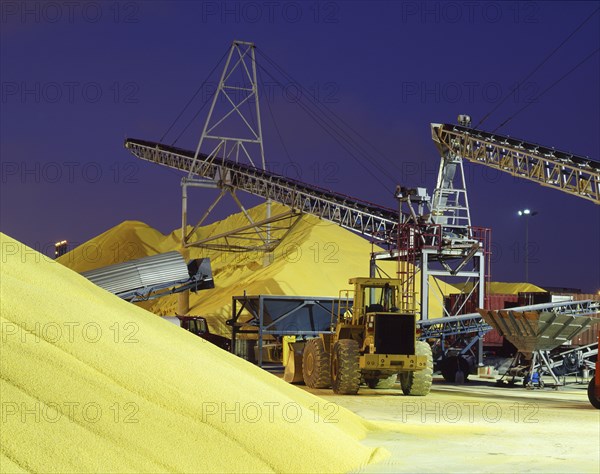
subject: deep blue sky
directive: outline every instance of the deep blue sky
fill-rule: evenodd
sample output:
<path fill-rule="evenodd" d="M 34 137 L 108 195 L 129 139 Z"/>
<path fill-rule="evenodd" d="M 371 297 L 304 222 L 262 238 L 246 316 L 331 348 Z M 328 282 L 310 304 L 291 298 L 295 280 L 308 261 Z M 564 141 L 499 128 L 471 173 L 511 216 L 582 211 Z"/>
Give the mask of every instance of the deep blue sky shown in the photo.
<path fill-rule="evenodd" d="M 306 87 L 316 91 L 331 107 L 397 165 L 375 172 L 407 186 L 434 186 L 439 159 L 430 137 L 429 122 L 454 122 L 458 113 L 469 113 L 476 122 L 496 105 L 498 91 L 505 94 L 599 6 L 600 2 L 250 2 L 28 2 L 6 1 L 1 4 L 1 231 L 43 251 L 57 239 L 82 242 L 127 219 L 141 220 L 167 233 L 180 225 L 180 174 L 134 159 L 123 147 L 124 137 L 158 140 L 234 39 L 252 41 Z M 504 175 L 489 174 L 484 167 L 466 163 L 473 224 L 492 227 L 494 243 L 493 280 L 524 280 L 522 253 L 524 226 L 515 211 L 529 206 L 540 213 L 531 220 L 530 239 L 535 244 L 535 261 L 530 264 L 530 280 L 540 285 L 567 286 L 595 292 L 600 289 L 600 208 L 585 200 Z M 600 159 L 599 53 L 501 129 L 506 134 Z M 307 181 L 389 207 L 396 206 L 393 197 L 277 88 L 273 88 L 271 105 L 287 150 Z M 519 97 L 509 99 L 480 127 L 491 131 L 600 45 L 598 13 L 525 84 Z M 288 161 L 263 104 L 266 157 L 275 171 Z M 204 112 L 177 145 L 194 148 L 202 127 Z"/>

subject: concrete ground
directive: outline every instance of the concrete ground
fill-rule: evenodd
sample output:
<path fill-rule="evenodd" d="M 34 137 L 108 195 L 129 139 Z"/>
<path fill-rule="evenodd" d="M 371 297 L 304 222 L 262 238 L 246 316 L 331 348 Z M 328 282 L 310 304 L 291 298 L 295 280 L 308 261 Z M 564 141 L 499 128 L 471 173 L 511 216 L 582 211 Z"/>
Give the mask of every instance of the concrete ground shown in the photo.
<path fill-rule="evenodd" d="M 377 424 L 382 428 L 363 441 L 365 445 L 385 447 L 392 455 L 381 463 L 370 465 L 358 472 L 494 472 L 541 472 L 600 473 L 600 410 L 594 409 L 588 401 L 586 392 L 587 384 L 570 384 L 557 390 L 549 389 L 526 390 L 522 386 L 498 387 L 491 380 L 471 376 L 466 384 L 461 386 L 446 383 L 439 377 L 435 377 L 431 393 L 425 397 L 405 397 L 399 388 L 390 390 L 373 390 L 361 387 L 358 396 L 342 396 L 333 394 L 331 390 L 308 390 L 332 403 L 330 413 L 323 414 L 334 422 L 338 404 Z"/>

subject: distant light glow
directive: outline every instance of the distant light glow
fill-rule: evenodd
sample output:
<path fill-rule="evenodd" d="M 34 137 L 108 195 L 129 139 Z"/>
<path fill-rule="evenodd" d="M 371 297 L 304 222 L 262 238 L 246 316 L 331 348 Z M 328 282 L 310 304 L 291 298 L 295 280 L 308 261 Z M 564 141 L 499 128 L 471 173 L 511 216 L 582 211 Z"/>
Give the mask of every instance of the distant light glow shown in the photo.
<path fill-rule="evenodd" d="M 537 213 L 537 211 L 533 211 L 528 208 L 521 210 L 518 211 L 518 215 L 521 216 L 535 216 Z"/>

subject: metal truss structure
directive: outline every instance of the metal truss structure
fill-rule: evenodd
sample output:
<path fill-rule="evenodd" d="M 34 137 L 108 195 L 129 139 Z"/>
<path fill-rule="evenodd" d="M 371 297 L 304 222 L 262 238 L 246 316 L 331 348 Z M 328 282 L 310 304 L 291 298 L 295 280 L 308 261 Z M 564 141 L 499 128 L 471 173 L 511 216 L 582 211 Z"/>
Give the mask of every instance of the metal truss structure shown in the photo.
<path fill-rule="evenodd" d="M 230 251 L 260 250 L 270 253 L 291 229 L 302 213 L 312 214 L 383 243 L 393 243 L 399 219 L 395 211 L 296 181 L 266 171 L 260 114 L 256 68 L 255 47 L 253 43 L 233 41 L 196 150 L 190 151 L 142 140 L 126 139 L 125 146 L 139 158 L 186 172 L 188 176 L 182 179 L 182 246 L 187 247 L 194 246 Z M 196 238 L 194 234 L 225 195 L 230 195 L 248 220 L 248 225 L 228 232 L 202 239 Z M 193 228 L 188 230 L 188 188 L 201 188 L 220 189 L 220 193 Z M 267 209 L 265 218 L 255 222 L 237 197 L 238 190 L 266 199 Z M 271 217 L 271 201 L 288 206 L 291 210 Z M 220 114 L 217 106 L 225 102 L 225 111 Z"/>
<path fill-rule="evenodd" d="M 286 216 L 277 216 L 272 220 L 270 201 L 267 201 L 266 216 L 259 224 L 254 221 L 235 194 L 235 189 L 222 180 L 206 179 L 206 170 L 211 167 L 214 161 L 223 158 L 236 162 L 247 162 L 254 168 L 266 169 L 264 153 L 256 68 L 255 47 L 253 43 L 234 41 L 230 50 L 215 94 L 191 163 L 187 169 L 188 177 L 182 179 L 182 247 L 196 246 L 238 251 L 256 249 L 270 251 L 277 245 L 280 239 L 272 238 L 271 223 L 284 221 Z M 206 239 L 195 240 L 194 233 L 206 220 L 211 212 L 226 194 L 230 195 L 248 220 L 249 226 Z M 187 219 L 188 211 L 188 187 L 205 188 L 220 188 L 221 192 L 213 203 L 208 207 L 200 220 L 188 231 Z M 203 147 L 211 150 L 206 154 L 200 154 Z M 289 230 L 296 220 L 290 220 Z"/>
<path fill-rule="evenodd" d="M 545 186 L 560 190 L 569 194 L 600 204 L 600 163 L 587 158 L 545 147 L 518 139 L 486 132 L 458 125 L 444 124 L 432 124 L 432 135 L 443 157 L 449 153 L 467 160 L 497 169 L 517 177 L 533 181 Z"/>
<path fill-rule="evenodd" d="M 493 328 L 484 321 L 480 314 L 476 313 L 471 313 L 458 316 L 437 318 L 418 321 L 417 324 L 420 329 L 419 336 L 421 340 L 440 338 L 445 338 L 458 335 L 471 335 L 476 334 L 481 337 Z"/>
<path fill-rule="evenodd" d="M 474 348 L 479 346 L 479 344 L 485 334 L 493 328 L 486 323 L 478 313 L 459 315 L 418 321 L 417 325 L 419 329 L 419 338 L 422 340 L 438 340 L 439 359 L 447 357 L 450 351 L 455 352 L 457 356 L 471 355 L 477 359 L 480 364 L 483 360 L 483 355 L 480 350 L 476 355 Z"/>
<path fill-rule="evenodd" d="M 445 234 L 450 234 L 462 239 L 470 237 L 468 231 L 471 226 L 470 214 L 466 184 L 462 159 L 461 155 L 451 148 L 441 148 L 437 142 L 437 136 L 433 134 L 432 138 L 441 153 L 441 158 L 436 185 L 433 195 L 429 222 L 442 225 Z M 471 124 L 468 116 L 460 115 L 458 120 L 466 124 Z"/>
<path fill-rule="evenodd" d="M 564 376 L 573 374 L 576 375 L 581 371 L 585 370 L 592 371 L 595 369 L 595 359 L 598 354 L 598 342 L 566 350 L 550 356 L 548 366 L 553 372 Z M 538 364 L 533 367 L 534 371 L 543 370 L 542 366 Z"/>
<path fill-rule="evenodd" d="M 468 209 L 461 208 L 460 220 L 453 214 L 455 209 L 450 209 L 446 200 L 444 204 L 446 211 L 437 213 L 442 223 L 436 223 L 433 212 L 427 213 L 425 209 L 434 209 L 424 188 L 410 189 L 398 187 L 396 195 L 400 204 L 399 214 L 400 218 L 397 247 L 389 251 L 372 253 L 371 262 L 371 277 L 376 276 L 378 260 L 397 260 L 399 277 L 408 281 L 405 287 L 407 292 L 413 291 L 416 284 L 420 285 L 420 306 L 416 308 L 423 320 L 429 319 L 429 302 L 430 288 L 434 294 L 444 295 L 439 280 L 451 279 L 453 283 L 464 283 L 460 296 L 452 307 L 446 308 L 443 300 L 438 301 L 443 309 L 443 314 L 434 316 L 456 316 L 468 312 L 466 306 L 470 300 L 477 307 L 484 307 L 486 302 L 486 292 L 490 277 L 491 243 L 491 229 L 471 226 L 469 219 L 462 221 L 463 211 L 468 215 Z M 440 179 L 437 190 L 452 189 L 452 180 Z M 443 157 L 441 162 L 439 176 L 448 176 L 444 168 L 449 164 Z M 467 207 L 465 181 L 461 179 L 462 187 L 459 192 L 464 195 L 464 202 Z M 463 165 L 454 163 L 461 171 Z"/>
<path fill-rule="evenodd" d="M 219 187 L 228 187 L 235 191 L 243 191 L 287 206 L 293 210 L 314 215 L 371 238 L 382 243 L 393 241 L 398 227 L 398 211 L 380 206 L 294 180 L 245 164 L 222 158 L 208 160 L 206 155 L 198 154 L 195 161 L 204 165 L 196 168 L 206 180 L 217 183 Z M 194 152 L 149 141 L 134 139 L 126 139 L 125 146 L 138 158 L 189 173 L 194 163 Z"/>

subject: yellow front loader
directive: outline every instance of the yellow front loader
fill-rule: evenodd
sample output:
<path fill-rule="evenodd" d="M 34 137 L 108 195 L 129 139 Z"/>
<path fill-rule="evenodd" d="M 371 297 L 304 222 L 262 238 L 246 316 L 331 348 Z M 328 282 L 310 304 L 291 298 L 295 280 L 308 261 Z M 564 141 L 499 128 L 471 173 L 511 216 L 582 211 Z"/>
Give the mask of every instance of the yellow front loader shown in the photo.
<path fill-rule="evenodd" d="M 289 342 L 290 353 L 287 359 L 285 379 L 291 382 L 302 382 L 312 388 L 327 388 L 331 386 L 336 394 L 356 394 L 362 382 L 373 388 L 391 388 L 398 378 L 404 393 L 408 395 L 426 395 L 430 391 L 433 368 L 431 349 L 428 344 L 417 340 L 416 329 L 416 312 L 399 310 L 402 285 L 400 280 L 379 278 L 354 278 L 349 280 L 354 289 L 340 296 L 340 302 L 337 306 L 337 314 L 332 315 L 332 332 L 304 342 Z"/>

